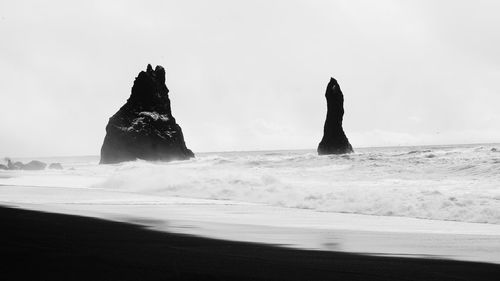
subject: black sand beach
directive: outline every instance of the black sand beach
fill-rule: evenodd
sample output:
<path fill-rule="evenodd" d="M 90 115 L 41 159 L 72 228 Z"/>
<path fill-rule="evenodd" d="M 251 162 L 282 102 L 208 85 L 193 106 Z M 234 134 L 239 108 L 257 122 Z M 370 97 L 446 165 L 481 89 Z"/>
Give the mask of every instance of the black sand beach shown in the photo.
<path fill-rule="evenodd" d="M 2 249 L 2 261 L 0 275 L 0 280 L 205 280 L 497 280 L 500 275 L 500 265 L 446 260 L 390 257 L 378 257 L 336 252 L 311 251 L 290 249 L 257 244 L 232 242 L 148 230 L 135 225 L 85 217 L 31 211 L 4 207 L 0 207 Z"/>

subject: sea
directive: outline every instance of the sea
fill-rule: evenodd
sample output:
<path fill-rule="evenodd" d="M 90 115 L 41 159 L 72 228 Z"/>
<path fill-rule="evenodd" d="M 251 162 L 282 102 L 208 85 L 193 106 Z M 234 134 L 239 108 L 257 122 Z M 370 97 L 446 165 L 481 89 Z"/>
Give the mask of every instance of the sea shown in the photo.
<path fill-rule="evenodd" d="M 500 224 L 500 144 L 473 144 L 463 145 L 357 148 L 353 154 L 320 156 L 313 150 L 256 151 L 197 153 L 196 158 L 184 161 L 160 162 L 136 161 L 110 165 L 99 165 L 99 156 L 28 158 L 18 158 L 12 159 L 26 162 L 35 159 L 48 163 L 57 162 L 63 164 L 64 170 L 20 171 L 0 171 L 0 189 L 4 186 L 59 187 L 79 189 L 93 189 L 126 192 L 130 194 L 217 200 L 222 202 L 226 200 L 261 204 L 278 207 L 326 212 L 402 217 L 493 224 Z M 23 194 L 23 202 L 29 202 L 30 194 Z"/>

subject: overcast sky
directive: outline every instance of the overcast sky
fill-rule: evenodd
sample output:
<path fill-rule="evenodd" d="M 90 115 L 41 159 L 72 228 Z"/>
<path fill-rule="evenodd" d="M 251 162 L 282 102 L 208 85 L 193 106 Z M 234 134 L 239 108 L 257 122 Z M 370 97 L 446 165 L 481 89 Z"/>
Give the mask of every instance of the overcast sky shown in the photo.
<path fill-rule="evenodd" d="M 500 142 L 500 1 L 289 1 L 124 1 L 0 1 L 0 156 L 99 155 L 108 120 L 128 98 L 135 76 L 149 64 L 165 66 L 173 113 L 184 132 L 187 145 L 195 152 L 212 151 L 316 148 L 321 138 L 326 111 L 324 92 L 331 75 L 338 80 L 345 96 L 344 129 L 354 147 L 369 146 Z"/>

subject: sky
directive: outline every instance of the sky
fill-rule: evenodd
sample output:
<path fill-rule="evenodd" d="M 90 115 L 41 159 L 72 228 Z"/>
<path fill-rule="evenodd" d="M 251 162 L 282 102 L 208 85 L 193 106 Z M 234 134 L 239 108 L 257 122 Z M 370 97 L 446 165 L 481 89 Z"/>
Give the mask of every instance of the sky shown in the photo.
<path fill-rule="evenodd" d="M 99 154 L 108 120 L 128 98 L 135 76 L 149 64 L 165 66 L 173 114 L 183 130 L 187 146 L 195 152 L 246 150 L 315 149 L 321 139 L 326 112 L 325 89 L 330 77 L 337 79 L 344 93 L 345 104 L 344 129 L 353 147 L 500 142 L 500 1 L 421 1 L 367 1 L 216 0 L 212 1 L 16 1 L 0 1 L 0 156 L 62 156 Z"/>

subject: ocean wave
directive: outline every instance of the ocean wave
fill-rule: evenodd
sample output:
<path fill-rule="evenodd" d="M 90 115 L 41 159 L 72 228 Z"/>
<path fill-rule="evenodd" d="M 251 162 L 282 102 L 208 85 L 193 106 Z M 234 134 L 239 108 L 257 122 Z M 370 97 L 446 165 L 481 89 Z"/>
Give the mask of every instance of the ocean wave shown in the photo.
<path fill-rule="evenodd" d="M 75 159 L 63 164 L 66 169 L 58 171 L 0 171 L 0 184 L 19 185 L 92 187 L 155 196 L 177 196 L 204 199 L 229 200 L 265 204 L 282 207 L 307 209 L 324 212 L 337 212 L 389 216 L 399 216 L 419 218 L 500 224 L 500 158 L 495 146 L 482 145 L 476 146 L 386 148 L 358 149 L 356 153 L 345 155 L 331 155 L 319 156 L 313 151 L 238 152 L 198 154 L 197 158 L 184 161 L 162 162 L 134 161 L 111 165 L 96 165 L 97 159 L 86 159 L 86 164 L 78 163 Z"/>
<path fill-rule="evenodd" d="M 412 150 L 412 151 L 405 153 L 409 155 L 413 154 L 417 154 L 426 153 L 432 152 L 432 150 Z M 405 154 L 400 154 L 403 155 Z"/>
<path fill-rule="evenodd" d="M 95 187 L 132 191 L 148 194 L 222 200 L 233 200 L 293 208 L 309 209 L 318 211 L 351 213 L 388 216 L 394 216 L 500 224 L 500 165 L 488 147 L 451 147 L 402 151 L 369 150 L 349 155 L 317 156 L 314 152 L 302 153 L 283 152 L 263 153 L 236 153 L 224 155 L 208 155 L 187 161 L 172 163 L 151 163 L 141 161 L 126 163 L 118 167 Z"/>

